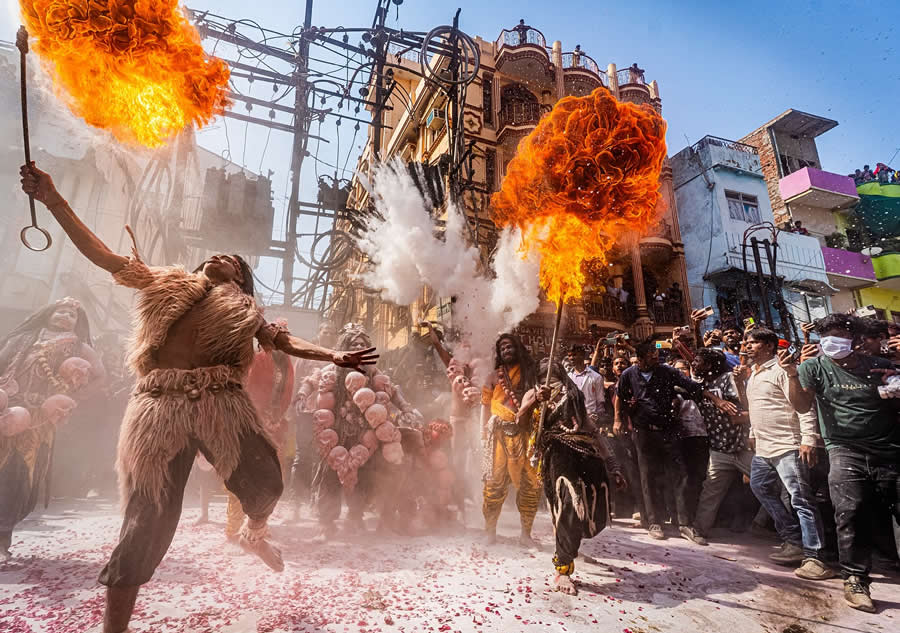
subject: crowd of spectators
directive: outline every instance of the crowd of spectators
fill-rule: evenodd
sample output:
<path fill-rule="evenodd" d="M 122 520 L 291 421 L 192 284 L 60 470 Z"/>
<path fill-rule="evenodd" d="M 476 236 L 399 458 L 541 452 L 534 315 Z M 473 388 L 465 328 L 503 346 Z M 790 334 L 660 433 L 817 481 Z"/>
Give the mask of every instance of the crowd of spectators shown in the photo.
<path fill-rule="evenodd" d="M 653 539 L 666 539 L 668 522 L 675 533 L 701 546 L 724 534 L 715 527 L 747 528 L 758 537 L 776 536 L 781 545 L 769 556 L 774 563 L 796 566 L 795 575 L 806 580 L 825 580 L 841 574 L 846 604 L 853 608 L 874 613 L 869 587 L 873 553 L 879 552 L 896 566 L 900 544 L 900 333 L 894 324 L 837 313 L 803 327 L 806 344 L 795 347 L 764 326 L 752 325 L 743 332 L 733 328 L 700 332 L 709 311 L 697 310 L 691 316 L 692 325 L 676 329 L 669 341 L 646 341 L 633 346 L 625 334 L 615 333 L 598 341 L 588 364 L 586 350 L 576 346 L 567 355 L 573 378 L 591 391 L 592 415 L 603 429 L 630 483 L 628 492 L 617 492 L 613 499 L 615 516 L 637 518 Z"/>
<path fill-rule="evenodd" d="M 895 170 L 883 163 L 877 163 L 874 172 L 869 165 L 864 165 L 862 170 L 856 169 L 854 173 L 847 175 L 855 180 L 854 181 L 857 186 L 869 182 L 873 182 L 877 181 L 881 184 L 896 184 L 900 183 L 900 171 Z"/>

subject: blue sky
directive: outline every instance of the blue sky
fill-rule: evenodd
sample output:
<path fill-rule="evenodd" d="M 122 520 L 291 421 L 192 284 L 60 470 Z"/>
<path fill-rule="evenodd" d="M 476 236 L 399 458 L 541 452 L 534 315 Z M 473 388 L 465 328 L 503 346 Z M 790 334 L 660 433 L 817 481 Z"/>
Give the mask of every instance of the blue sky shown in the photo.
<path fill-rule="evenodd" d="M 840 125 L 817 140 L 824 169 L 845 174 L 864 164 L 890 160 L 900 146 L 900 26 L 886 5 L 859 1 L 759 0 L 752 3 L 682 0 L 678 3 L 642 0 L 612 3 L 559 0 L 544 3 L 526 0 L 511 4 L 469 0 L 442 3 L 431 0 L 405 0 L 396 19 L 396 6 L 391 8 L 389 25 L 420 31 L 450 22 L 457 6 L 462 8 L 461 29 L 490 41 L 521 18 L 544 33 L 548 41 L 561 40 L 566 51 L 578 44 L 603 66 L 612 61 L 622 67 L 637 62 L 660 87 L 671 155 L 707 134 L 737 139 L 790 107 L 836 119 Z M 254 171 L 272 169 L 277 201 L 282 208 L 286 194 L 290 147 L 288 135 L 274 131 L 266 145 L 266 131 L 229 120 L 227 140 L 221 120 L 199 135 L 200 142 L 219 154 L 230 148 L 231 159 Z M 285 33 L 302 21 L 304 1 L 253 0 L 193 0 L 186 5 L 199 10 L 208 9 L 233 19 L 248 18 Z M 374 0 L 315 1 L 314 25 L 369 26 L 373 15 Z M 13 0 L 5 0 L 9 7 L 0 20 L 0 39 L 13 40 L 16 26 Z M 306 162 L 302 198 L 315 199 L 315 164 Z M 342 128 L 341 165 L 348 152 L 352 128 L 347 123 Z M 321 158 L 334 163 L 335 143 L 321 147 Z M 270 97 L 272 88 L 255 83 L 254 96 Z M 330 121 L 323 126 L 324 136 L 333 137 L 336 130 Z M 365 138 L 361 132 L 354 146 Z M 900 153 L 893 165 L 900 167 Z"/>

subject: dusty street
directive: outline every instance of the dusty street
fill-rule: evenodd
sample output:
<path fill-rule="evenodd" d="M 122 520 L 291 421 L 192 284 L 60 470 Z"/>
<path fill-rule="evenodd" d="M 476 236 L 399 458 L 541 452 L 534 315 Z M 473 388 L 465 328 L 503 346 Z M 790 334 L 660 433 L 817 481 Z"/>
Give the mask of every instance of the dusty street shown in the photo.
<path fill-rule="evenodd" d="M 659 543 L 621 521 L 582 548 L 595 562 L 578 561 L 576 571 L 581 593 L 576 598 L 549 591 L 551 536 L 547 514 L 540 514 L 535 532 L 545 545 L 543 552 L 527 552 L 509 541 L 489 549 L 479 543 L 480 533 L 473 528 L 461 534 L 414 538 L 341 540 L 323 545 L 309 542 L 316 530 L 308 519 L 295 526 L 287 523 L 288 509 L 281 506 L 275 513 L 273 534 L 285 549 L 286 571 L 279 576 L 223 540 L 224 503 L 217 500 L 211 508 L 212 524 L 195 527 L 196 507 L 188 504 L 171 549 L 152 582 L 140 594 L 133 624 L 134 632 L 184 633 L 393 632 L 481 632 L 594 631 L 608 633 L 645 633 L 671 631 L 714 633 L 843 633 L 899 630 L 900 622 L 900 586 L 897 576 L 876 575 L 872 594 L 881 610 L 874 616 L 853 611 L 843 605 L 840 579 L 819 583 L 803 581 L 764 560 L 770 545 L 746 535 L 726 534 L 739 545 L 716 544 L 704 549 L 676 537 Z M 83 501 L 54 502 L 44 514 L 35 513 L 14 535 L 13 550 L 18 559 L 0 569 L 0 630 L 4 633 L 79 633 L 101 621 L 104 594 L 95 579 L 115 540 L 120 520 L 113 504 Z M 514 512 L 504 512 L 500 533 L 517 534 Z M 472 513 L 470 526 L 479 519 Z"/>

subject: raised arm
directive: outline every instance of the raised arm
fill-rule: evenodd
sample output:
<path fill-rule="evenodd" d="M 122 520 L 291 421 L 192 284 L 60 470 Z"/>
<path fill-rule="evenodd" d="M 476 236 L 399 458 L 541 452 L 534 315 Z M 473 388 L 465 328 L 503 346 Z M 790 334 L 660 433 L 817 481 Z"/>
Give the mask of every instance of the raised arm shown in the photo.
<path fill-rule="evenodd" d="M 450 362 L 452 359 L 452 355 L 446 349 L 441 342 L 431 323 L 427 321 L 423 321 L 420 325 L 428 329 L 429 339 L 431 343 L 437 352 L 445 366 L 445 367 L 449 367 Z"/>
<path fill-rule="evenodd" d="M 787 395 L 790 402 L 799 415 L 809 412 L 815 399 L 815 392 L 812 390 L 806 390 L 801 383 L 797 366 L 792 355 L 789 350 L 783 350 L 778 353 L 778 363 L 786 372 L 788 379 L 788 386 Z"/>
<path fill-rule="evenodd" d="M 56 189 L 50 176 L 37 168 L 32 163 L 21 167 L 20 171 L 23 191 L 46 205 L 77 249 L 95 265 L 111 273 L 117 273 L 128 263 L 128 259 L 112 252 L 76 215 Z"/>

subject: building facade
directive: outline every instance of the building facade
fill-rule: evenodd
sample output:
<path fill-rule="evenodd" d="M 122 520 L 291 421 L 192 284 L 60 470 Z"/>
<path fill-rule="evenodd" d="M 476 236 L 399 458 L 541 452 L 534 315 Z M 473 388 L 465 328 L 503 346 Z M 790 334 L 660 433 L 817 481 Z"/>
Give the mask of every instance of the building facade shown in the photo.
<path fill-rule="evenodd" d="M 481 56 L 479 75 L 469 87 L 461 114 L 464 119 L 466 147 L 472 146 L 472 175 L 461 196 L 465 211 L 487 261 L 498 231 L 491 220 L 490 195 L 500 188 L 506 168 L 521 141 L 558 100 L 568 95 L 583 96 L 598 88 L 607 89 L 620 100 L 646 104 L 661 112 L 661 102 L 656 82 L 646 83 L 643 70 L 635 64 L 620 71 L 613 63 L 603 68 L 579 47 L 567 52 L 559 40 L 549 46 L 542 32 L 521 22 L 518 26 L 502 32 L 494 42 L 475 37 Z M 673 327 L 686 324 L 690 303 L 683 247 L 670 168 L 666 163 L 660 182 L 662 221 L 649 237 L 623 240 L 610 255 L 608 266 L 592 273 L 583 301 L 567 307 L 565 339 L 584 342 L 611 331 L 629 332 L 634 339 L 669 335 Z M 385 116 L 385 129 L 379 143 L 383 160 L 396 157 L 435 166 L 449 151 L 446 132 L 447 98 L 438 88 L 408 70 L 419 69 L 418 55 L 397 57 L 393 78 L 399 86 Z M 367 263 L 357 258 L 341 272 L 331 317 L 336 321 L 361 320 L 372 330 L 376 344 L 386 349 L 403 347 L 416 338 L 418 320 L 426 318 L 454 327 L 452 297 L 435 297 L 427 287 L 413 306 L 395 306 L 368 292 L 353 278 Z M 555 308 L 544 300 L 539 310 L 517 329 L 534 354 L 543 355 L 549 351 Z M 367 206 L 369 193 L 358 177 L 351 189 L 349 207 L 359 209 Z M 368 176 L 374 162 L 372 133 L 360 161 L 359 172 Z"/>
<path fill-rule="evenodd" d="M 715 313 L 714 321 L 718 327 L 739 326 L 748 317 L 768 323 L 786 335 L 794 337 L 799 323 L 826 315 L 834 288 L 830 285 L 820 244 L 815 237 L 773 230 L 776 219 L 759 153 L 754 146 L 707 135 L 697 143 L 678 152 L 671 160 L 679 222 L 686 252 L 688 284 L 692 305 L 711 306 Z"/>
<path fill-rule="evenodd" d="M 890 198 L 892 187 L 900 192 L 900 185 L 865 183 L 858 188 L 852 177 L 823 170 L 815 139 L 837 126 L 839 122 L 790 108 L 740 140 L 757 148 L 777 227 L 796 230 L 798 222 L 804 232 L 818 239 L 830 285 L 836 290 L 830 299 L 833 311 L 846 311 L 872 305 L 880 318 L 900 320 L 900 255 L 896 242 L 896 228 L 884 214 L 895 213 L 889 204 L 885 213 L 880 210 L 880 199 Z"/>

